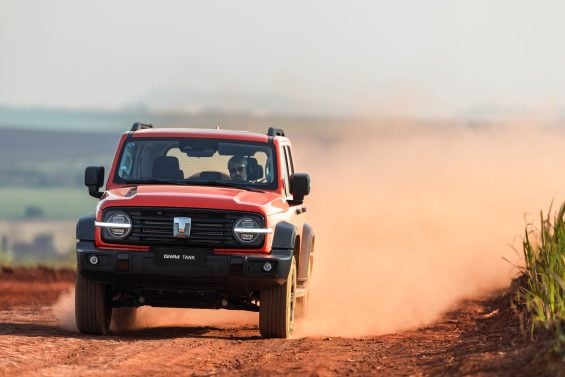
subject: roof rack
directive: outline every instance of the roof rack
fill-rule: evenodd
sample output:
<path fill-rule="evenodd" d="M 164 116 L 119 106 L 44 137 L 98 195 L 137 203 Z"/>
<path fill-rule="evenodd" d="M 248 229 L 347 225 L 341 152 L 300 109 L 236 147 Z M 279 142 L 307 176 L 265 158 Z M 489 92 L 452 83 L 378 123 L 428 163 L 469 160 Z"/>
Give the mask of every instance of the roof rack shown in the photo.
<path fill-rule="evenodd" d="M 134 132 L 135 131 L 143 129 L 153 128 L 153 126 L 152 124 L 137 122 L 135 123 L 134 123 L 130 131 Z"/>
<path fill-rule="evenodd" d="M 275 127 L 269 127 L 267 134 L 269 136 L 285 136 L 285 133 L 283 129 L 273 128 Z"/>

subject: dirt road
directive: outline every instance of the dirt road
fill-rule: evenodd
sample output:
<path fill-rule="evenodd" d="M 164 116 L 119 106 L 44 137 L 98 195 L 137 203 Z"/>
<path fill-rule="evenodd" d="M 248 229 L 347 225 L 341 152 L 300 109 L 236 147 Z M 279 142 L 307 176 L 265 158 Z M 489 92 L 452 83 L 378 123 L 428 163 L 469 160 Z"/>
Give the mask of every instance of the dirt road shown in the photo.
<path fill-rule="evenodd" d="M 200 376 L 223 375 L 259 376 L 268 375 L 294 376 L 373 375 L 484 375 L 501 376 L 532 375 L 532 351 L 519 333 L 518 324 L 508 304 L 510 299 L 501 292 L 487 299 L 466 301 L 435 324 L 416 330 L 380 336 L 357 338 L 334 338 L 324 337 L 281 340 L 262 340 L 256 326 L 188 326 L 147 328 L 120 334 L 112 333 L 105 337 L 82 336 L 76 332 L 63 328 L 52 307 L 58 296 L 73 286 L 73 271 L 31 270 L 4 270 L 0 271 L 0 376 L 28 376 L 185 375 Z"/>

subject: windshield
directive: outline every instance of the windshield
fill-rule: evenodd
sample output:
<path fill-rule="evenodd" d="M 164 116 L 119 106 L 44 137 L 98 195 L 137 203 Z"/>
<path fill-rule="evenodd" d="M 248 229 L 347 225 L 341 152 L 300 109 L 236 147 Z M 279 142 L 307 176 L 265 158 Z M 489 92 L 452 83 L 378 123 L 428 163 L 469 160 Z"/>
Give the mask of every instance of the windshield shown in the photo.
<path fill-rule="evenodd" d="M 122 148 L 120 161 L 113 180 L 117 183 L 143 183 L 213 185 L 258 188 L 276 188 L 276 173 L 273 149 L 271 144 L 233 140 L 191 138 L 171 139 L 155 138 L 127 139 Z"/>

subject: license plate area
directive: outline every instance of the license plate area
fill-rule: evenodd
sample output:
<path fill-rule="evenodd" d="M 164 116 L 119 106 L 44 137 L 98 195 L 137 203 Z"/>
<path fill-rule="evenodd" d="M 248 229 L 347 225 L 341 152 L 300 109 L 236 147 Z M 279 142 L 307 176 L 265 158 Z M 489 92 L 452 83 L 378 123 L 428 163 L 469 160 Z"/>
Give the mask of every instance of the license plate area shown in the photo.
<path fill-rule="evenodd" d="M 164 266 L 191 266 L 200 267 L 206 265 L 207 254 L 205 250 L 192 249 L 162 248 L 155 248 L 151 250 L 154 252 L 154 261 L 155 265 Z"/>

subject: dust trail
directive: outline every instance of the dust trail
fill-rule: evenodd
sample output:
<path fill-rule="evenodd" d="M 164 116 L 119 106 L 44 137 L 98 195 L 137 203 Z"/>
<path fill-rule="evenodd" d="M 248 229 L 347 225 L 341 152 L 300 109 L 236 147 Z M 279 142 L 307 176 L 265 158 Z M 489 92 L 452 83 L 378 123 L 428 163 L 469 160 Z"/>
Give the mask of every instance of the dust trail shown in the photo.
<path fill-rule="evenodd" d="M 343 126 L 347 131 L 324 130 L 320 132 L 307 129 L 288 132 L 295 144 L 295 163 L 298 170 L 309 172 L 312 178 L 312 194 L 306 198 L 307 214 L 317 233 L 316 256 L 312 287 L 311 309 L 308 318 L 297 323 L 296 336 L 363 336 L 403 330 L 431 322 L 463 298 L 481 294 L 489 290 L 507 285 L 517 271 L 509 262 L 520 264 L 520 256 L 511 246 L 519 248 L 526 217 L 535 219 L 539 210 L 546 210 L 553 199 L 558 205 L 565 196 L 565 168 L 565 134 L 552 124 L 544 128 L 515 122 L 493 126 L 471 127 L 459 124 L 427 125 L 397 123 L 391 125 Z M 228 326 L 257 325 L 257 314 L 245 312 L 144 308 L 139 311 L 139 327 L 168 326 Z M 74 326 L 73 300 L 67 297 L 59 305 L 68 326 Z"/>
<path fill-rule="evenodd" d="M 526 216 L 537 216 L 537 211 L 547 208 L 553 199 L 558 203 L 564 197 L 565 179 L 561 173 L 565 155 L 565 137 L 555 131 L 542 131 L 534 127 L 512 124 L 475 129 L 460 125 L 428 126 L 406 125 L 395 130 L 384 127 L 353 129 L 336 136 L 333 143 L 295 142 L 303 170 L 310 171 L 312 178 L 312 194 L 307 200 L 309 219 L 317 231 L 316 258 L 309 318 L 298 324 L 297 336 L 329 335 L 340 336 L 363 336 L 403 330 L 431 322 L 461 299 L 507 285 L 517 271 L 507 260 L 519 265 L 521 257 L 511 246 L 519 249 Z"/>
<path fill-rule="evenodd" d="M 224 328 L 250 326 L 255 327 L 258 323 L 258 314 L 250 312 L 240 311 L 216 310 L 189 309 L 155 308 L 143 307 L 138 310 L 138 320 L 136 324 L 136 328 L 149 328 L 157 326 L 210 326 Z"/>
<path fill-rule="evenodd" d="M 61 293 L 61 294 L 55 304 L 51 308 L 54 314 L 57 319 L 59 326 L 63 328 L 68 330 L 77 331 L 75 320 L 74 306 L 75 300 L 74 287 L 65 292 Z"/>
<path fill-rule="evenodd" d="M 145 328 L 175 326 L 212 326 L 222 328 L 236 327 L 241 326 L 256 326 L 258 322 L 258 314 L 249 312 L 239 311 L 213 310 L 179 309 L 169 308 L 138 307 L 137 318 L 135 328 L 140 329 Z M 67 330 L 78 331 L 76 327 L 74 308 L 75 293 L 74 288 L 61 294 L 57 301 L 51 308 L 58 322 L 58 326 Z M 113 330 L 113 323 L 109 328 Z"/>

